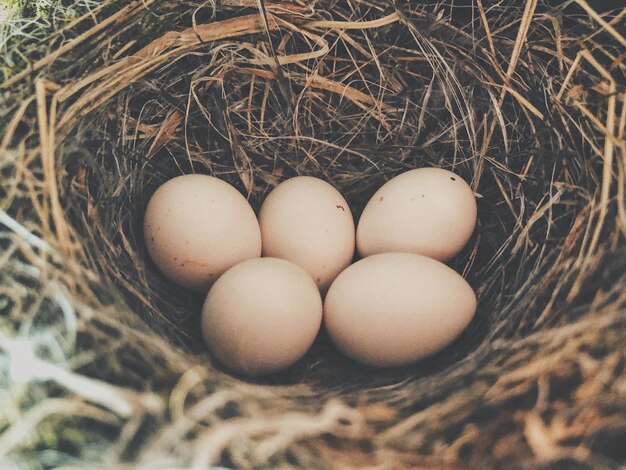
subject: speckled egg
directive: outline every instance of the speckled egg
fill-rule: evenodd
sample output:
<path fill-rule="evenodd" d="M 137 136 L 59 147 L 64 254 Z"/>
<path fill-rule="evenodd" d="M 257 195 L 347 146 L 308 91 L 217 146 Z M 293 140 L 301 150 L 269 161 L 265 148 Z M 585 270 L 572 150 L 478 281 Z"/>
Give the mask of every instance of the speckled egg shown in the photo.
<path fill-rule="evenodd" d="M 205 292 L 222 273 L 239 262 L 261 256 L 261 241 L 259 225 L 254 212 L 248 202 L 237 189 L 225 182 L 212 176 L 194 174 L 175 177 L 160 186 L 149 201 L 144 218 L 144 234 L 147 250 L 158 268 L 168 277 L 180 285 L 199 292 Z"/>
<path fill-rule="evenodd" d="M 314 280 L 323 293 L 339 273 L 352 262 L 355 246 L 355 234 L 354 221 L 348 204 L 341 194 L 330 184 L 318 178 L 301 176 L 292 178 L 281 183 L 267 196 L 260 210 L 259 220 L 262 236 L 263 256 L 277 257 L 288 260 L 302 267 Z"/>
<path fill-rule="evenodd" d="M 419 254 L 443 261 L 448 260 L 460 252 L 470 239 L 476 224 L 477 216 L 477 207 L 474 193 L 470 187 L 461 177 L 447 170 L 436 168 L 420 168 L 403 173 L 393 178 L 386 183 L 375 193 L 366 206 L 359 221 L 357 231 L 357 247 L 359 254 L 363 257 L 386 252 L 405 252 Z"/>

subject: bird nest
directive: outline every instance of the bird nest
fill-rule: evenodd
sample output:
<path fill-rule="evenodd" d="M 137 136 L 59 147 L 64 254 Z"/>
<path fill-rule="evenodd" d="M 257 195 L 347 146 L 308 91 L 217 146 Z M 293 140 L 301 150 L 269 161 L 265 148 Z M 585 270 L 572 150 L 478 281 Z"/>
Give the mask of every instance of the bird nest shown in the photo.
<path fill-rule="evenodd" d="M 216 2 L 105 1 L 45 35 L 11 35 L 2 52 L 15 65 L 0 89 L 0 264 L 0 460 L 34 468 L 98 464 L 118 468 L 226 467 L 247 468 L 538 468 L 544 466 L 607 468 L 626 463 L 626 250 L 625 246 L 626 108 L 626 42 L 623 27 L 626 10 L 599 13 L 583 0 L 556 6 L 546 0 L 429 4 L 375 0 L 266 3 L 249 0 L 223 0 Z M 357 215 L 380 184 L 405 170 L 432 165 L 453 170 L 472 185 L 478 200 L 478 225 L 471 242 L 451 264 L 475 288 L 480 305 L 472 324 L 452 346 L 428 360 L 401 369 L 379 370 L 357 365 L 339 355 L 323 332 L 304 359 L 282 373 L 253 383 L 229 375 L 212 361 L 199 336 L 199 311 L 203 298 L 169 283 L 149 260 L 142 237 L 142 214 L 153 191 L 170 177 L 190 173 L 212 174 L 238 187 L 257 211 L 261 200 L 278 182 L 295 175 L 315 175 L 338 187 Z"/>

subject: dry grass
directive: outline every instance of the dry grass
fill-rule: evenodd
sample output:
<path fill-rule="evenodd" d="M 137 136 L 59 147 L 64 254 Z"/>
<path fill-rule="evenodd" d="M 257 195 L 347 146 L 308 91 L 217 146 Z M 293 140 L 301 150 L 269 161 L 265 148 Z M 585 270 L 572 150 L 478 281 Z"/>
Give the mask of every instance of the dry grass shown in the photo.
<path fill-rule="evenodd" d="M 29 65 L 0 84 L 0 247 L 0 370 L 0 459 L 35 467 L 101 465 L 148 468 L 218 464 L 241 468 L 364 468 L 537 468 L 557 465 L 608 468 L 626 463 L 622 442 L 626 437 L 626 197 L 626 70 L 625 9 L 601 13 L 582 0 L 551 7 L 541 0 L 528 0 L 521 6 L 477 0 L 473 8 L 380 1 L 266 3 L 261 15 L 256 0 L 224 0 L 219 3 L 108 0 L 43 42 L 10 40 L 6 47 L 13 57 L 28 49 Z M 403 170 L 428 164 L 452 169 L 471 182 L 479 198 L 479 224 L 475 237 L 453 264 L 477 290 L 480 302 L 475 322 L 448 351 L 422 363 L 398 370 L 378 371 L 356 366 L 340 356 L 322 335 L 311 352 L 291 370 L 261 383 L 246 383 L 212 366 L 197 334 L 200 299 L 168 283 L 149 262 L 141 237 L 141 214 L 152 191 L 169 177 L 194 172 L 214 174 L 240 188 L 256 209 L 265 194 L 282 179 L 299 173 L 322 177 L 341 189 L 357 215 L 378 185 Z"/>

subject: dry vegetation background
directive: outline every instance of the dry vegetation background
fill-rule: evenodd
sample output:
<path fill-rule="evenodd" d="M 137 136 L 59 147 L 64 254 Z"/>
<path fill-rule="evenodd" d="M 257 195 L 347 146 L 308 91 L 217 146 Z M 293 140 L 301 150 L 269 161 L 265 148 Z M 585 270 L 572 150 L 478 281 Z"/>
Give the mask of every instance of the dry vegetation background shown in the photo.
<path fill-rule="evenodd" d="M 267 2 L 224 0 L 216 2 L 87 0 L 78 2 L 26 2 L 27 8 L 0 27 L 0 346 L 0 468 L 206 468 L 212 464 L 240 468 L 619 468 L 626 464 L 626 104 L 626 7 L 576 0 L 476 1 L 463 3 L 362 0 Z M 199 340 L 197 315 L 202 300 L 167 282 L 149 261 L 141 237 L 141 217 L 150 194 L 165 180 L 181 173 L 210 173 L 231 182 L 248 196 L 254 208 L 281 179 L 299 174 L 319 176 L 339 187 L 357 215 L 378 186 L 405 169 L 429 165 L 450 168 L 470 181 L 478 196 L 479 224 L 473 240 L 453 264 L 479 293 L 479 311 L 466 333 L 447 351 L 415 366 L 386 372 L 360 367 L 339 356 L 322 333 L 311 353 L 287 372 L 255 384 L 237 379 L 212 364 Z"/>

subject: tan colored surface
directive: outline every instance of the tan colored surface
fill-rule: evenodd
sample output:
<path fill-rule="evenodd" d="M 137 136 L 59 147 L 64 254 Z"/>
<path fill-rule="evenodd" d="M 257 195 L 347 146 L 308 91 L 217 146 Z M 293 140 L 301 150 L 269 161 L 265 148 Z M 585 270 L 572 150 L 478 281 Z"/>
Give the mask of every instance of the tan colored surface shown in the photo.
<path fill-rule="evenodd" d="M 216 178 L 206 175 L 185 175 L 169 180 L 158 189 L 149 202 L 144 218 L 144 234 L 147 248 L 154 262 L 164 274 L 179 284 L 204 293 L 219 275 L 240 261 L 261 256 L 260 230 L 254 212 L 244 197 L 232 186 Z"/>
<path fill-rule="evenodd" d="M 363 256 L 387 252 L 408 252 L 423 255 L 443 261 L 450 259 L 464 247 L 470 238 L 476 224 L 477 210 L 474 193 L 466 182 L 459 176 L 447 170 L 436 168 L 421 168 L 403 173 L 390 180 L 373 195 L 362 213 L 357 230 L 357 245 L 359 253 Z"/>
<path fill-rule="evenodd" d="M 280 184 L 268 195 L 260 211 L 259 218 L 263 242 L 263 256 L 268 256 L 286 259 L 297 264 L 310 274 L 322 292 L 325 292 L 338 274 L 349 265 L 353 258 L 355 246 L 355 228 L 351 212 L 347 202 L 335 188 L 321 179 L 310 177 L 294 177 Z"/>
<path fill-rule="evenodd" d="M 474 292 L 464 279 L 449 267 L 437 261 L 418 255 L 403 253 L 386 253 L 365 258 L 346 269 L 335 281 L 328 292 L 324 306 L 324 320 L 332 340 L 340 350 L 353 359 L 364 364 L 379 366 L 395 366 L 404 365 L 438 352 L 452 342 L 470 322 L 476 309 L 476 300 Z"/>
<path fill-rule="evenodd" d="M 228 271 L 214 284 L 207 297 L 202 311 L 202 327 L 205 341 L 216 358 L 231 370 L 249 376 L 258 376 L 278 371 L 289 366 L 302 357 L 312 344 L 320 328 L 322 317 L 322 301 L 315 284 L 303 269 L 290 262 L 274 258 L 259 258 L 241 263 Z"/>

